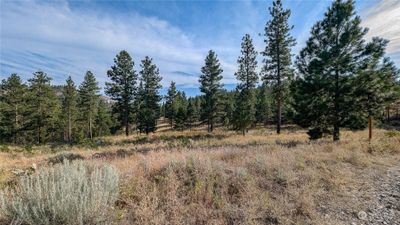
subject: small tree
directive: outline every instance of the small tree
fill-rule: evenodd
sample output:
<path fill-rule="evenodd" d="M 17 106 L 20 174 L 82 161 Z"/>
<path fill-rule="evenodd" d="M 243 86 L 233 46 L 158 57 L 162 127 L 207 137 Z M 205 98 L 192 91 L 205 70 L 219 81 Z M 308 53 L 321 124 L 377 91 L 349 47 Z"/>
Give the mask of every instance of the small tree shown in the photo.
<path fill-rule="evenodd" d="M 187 123 L 189 127 L 190 130 L 192 126 L 192 125 L 198 118 L 198 113 L 197 109 L 195 105 L 195 100 L 193 98 L 189 98 L 188 100 L 187 115 Z"/>
<path fill-rule="evenodd" d="M 176 116 L 176 122 L 174 127 L 178 130 L 182 130 L 186 128 L 187 124 L 187 111 L 184 107 L 180 106 L 177 111 Z"/>
<path fill-rule="evenodd" d="M 264 83 L 257 89 L 256 107 L 255 105 L 256 111 L 256 115 L 255 115 L 257 123 L 261 123 L 265 126 L 268 122 L 270 118 L 272 113 L 271 108 L 271 92 L 269 87 Z"/>

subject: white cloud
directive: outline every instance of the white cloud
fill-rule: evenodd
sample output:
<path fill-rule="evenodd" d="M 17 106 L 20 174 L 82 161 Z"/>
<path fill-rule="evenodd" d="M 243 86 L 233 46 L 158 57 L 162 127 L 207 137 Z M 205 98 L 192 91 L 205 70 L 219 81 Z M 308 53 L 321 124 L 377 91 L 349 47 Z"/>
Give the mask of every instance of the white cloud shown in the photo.
<path fill-rule="evenodd" d="M 86 70 L 93 70 L 102 86 L 107 79 L 106 71 L 113 63 L 113 59 L 120 50 L 126 49 L 134 59 L 136 70 L 139 70 L 140 59 L 147 55 L 154 58 L 154 62 L 159 66 L 163 81 L 163 85 L 167 86 L 172 79 L 182 85 L 197 85 L 198 78 L 174 74 L 172 71 L 182 71 L 198 75 L 208 49 L 202 48 L 194 45 L 190 37 L 179 29 L 164 21 L 154 17 L 146 17 L 133 12 L 129 14 L 119 15 L 112 15 L 105 12 L 89 10 L 83 11 L 71 10 L 67 2 L 63 1 L 41 3 L 34 1 L 1 1 L 1 41 L 0 52 L 2 71 L 12 70 L 12 72 L 22 73 L 23 77 L 30 77 L 31 73 L 41 69 L 49 73 L 59 84 L 63 83 L 67 75 L 72 75 L 76 81 L 80 82 Z M 230 75 L 233 66 L 228 63 L 223 63 L 225 72 Z"/>
<path fill-rule="evenodd" d="M 387 53 L 393 57 L 396 61 L 397 65 L 400 65 L 400 57 L 397 56 L 400 54 L 400 1 L 392 0 L 382 0 L 379 4 L 375 5 L 370 9 L 366 12 L 363 15 L 362 25 L 369 28 L 369 31 L 367 35 L 367 39 L 377 36 L 382 37 L 390 41 L 387 48 Z"/>

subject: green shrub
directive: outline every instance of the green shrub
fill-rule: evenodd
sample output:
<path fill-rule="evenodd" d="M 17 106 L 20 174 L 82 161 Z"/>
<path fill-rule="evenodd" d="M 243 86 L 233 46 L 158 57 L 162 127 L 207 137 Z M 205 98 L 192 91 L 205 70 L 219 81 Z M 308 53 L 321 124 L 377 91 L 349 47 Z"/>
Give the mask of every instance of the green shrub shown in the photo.
<path fill-rule="evenodd" d="M 42 168 L 34 175 L 22 177 L 17 188 L 5 191 L 0 193 L 0 222 L 2 217 L 11 224 L 44 225 L 80 225 L 109 224 L 110 210 L 118 195 L 118 175 L 115 169 L 110 166 L 97 166 L 85 164 L 83 161 L 77 161 L 71 162 L 65 161 L 64 164 L 60 164 L 51 168 Z"/>
<path fill-rule="evenodd" d="M 24 151 L 28 153 L 32 153 L 33 151 L 33 146 L 29 144 L 24 146 Z"/>
<path fill-rule="evenodd" d="M 385 131 L 385 135 L 388 137 L 395 137 L 400 136 L 400 132 L 395 130 L 390 130 L 386 132 Z"/>
<path fill-rule="evenodd" d="M 4 145 L 0 145 L 0 152 L 5 152 L 6 153 L 11 152 L 10 148 L 8 147 L 10 146 Z"/>
<path fill-rule="evenodd" d="M 310 129 L 307 133 L 309 135 L 309 139 L 311 140 L 314 140 L 319 139 L 323 137 L 323 133 L 321 129 L 319 128 L 312 128 L 314 129 Z"/>

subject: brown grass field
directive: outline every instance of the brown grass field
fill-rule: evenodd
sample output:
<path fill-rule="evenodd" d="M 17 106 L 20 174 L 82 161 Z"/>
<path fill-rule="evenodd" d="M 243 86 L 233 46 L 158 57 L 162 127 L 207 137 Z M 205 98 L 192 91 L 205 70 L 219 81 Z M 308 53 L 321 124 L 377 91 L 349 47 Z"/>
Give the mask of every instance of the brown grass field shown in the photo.
<path fill-rule="evenodd" d="M 304 130 L 291 127 L 285 129 L 283 134 L 275 135 L 273 128 L 252 130 L 245 136 L 232 131 L 220 129 L 212 134 L 199 130 L 178 132 L 174 131 L 164 131 L 150 135 L 114 136 L 106 137 L 89 146 L 34 146 L 30 148 L 18 146 L 2 146 L 0 154 L 0 190 L 18 184 L 18 174 L 33 171 L 30 167 L 46 167 L 48 159 L 63 152 L 70 152 L 82 155 L 89 163 L 107 163 L 116 167 L 120 175 L 120 196 L 114 208 L 113 217 L 114 224 L 317 224 L 381 224 L 373 221 L 374 205 L 379 203 L 378 195 L 384 191 L 385 183 L 400 182 L 400 179 L 387 177 L 388 171 L 400 171 L 400 132 L 374 129 L 374 139 L 369 144 L 367 131 L 343 131 L 341 142 L 333 143 L 330 138 L 310 142 Z M 358 216 L 360 210 L 368 213 L 369 223 Z M 395 210 L 395 216 L 400 214 Z"/>

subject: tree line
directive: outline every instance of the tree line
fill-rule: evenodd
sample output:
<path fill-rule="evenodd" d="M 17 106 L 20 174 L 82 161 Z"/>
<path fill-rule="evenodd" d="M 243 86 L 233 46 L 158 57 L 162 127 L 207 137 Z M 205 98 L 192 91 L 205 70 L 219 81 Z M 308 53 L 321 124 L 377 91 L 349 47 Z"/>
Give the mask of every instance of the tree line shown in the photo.
<path fill-rule="evenodd" d="M 242 38 L 241 53 L 237 60 L 238 68 L 234 75 L 238 81 L 235 91 L 223 90 L 222 77 L 223 70 L 215 52 L 211 49 L 206 56 L 199 80 L 202 95 L 188 98 L 184 92 L 177 90 L 176 84 L 172 81 L 164 100 L 160 93 L 162 79 L 158 68 L 150 57 L 145 57 L 140 64 L 140 71 L 136 72 L 133 60 L 127 51 L 122 51 L 114 58 L 114 65 L 106 72 L 110 82 L 105 82 L 105 94 L 112 100 L 110 101 L 99 95 L 100 88 L 93 74 L 89 70 L 78 88 L 70 77 L 66 80 L 66 84 L 61 87 L 52 86 L 50 77 L 42 71 L 35 72 L 26 85 L 16 73 L 1 81 L 0 90 L 0 141 L 16 143 L 44 143 L 50 141 L 65 141 L 73 143 L 99 136 L 116 133 L 121 130 L 128 136 L 132 130 L 147 134 L 156 130 L 159 117 L 168 119 L 170 127 L 177 130 L 190 129 L 194 124 L 206 125 L 209 132 L 213 131 L 216 125 L 222 125 L 240 131 L 243 135 L 257 124 L 276 123 L 276 132 L 280 134 L 282 122 L 292 122 L 309 129 L 310 138 L 314 139 L 331 134 L 334 140 L 340 140 L 340 128 L 360 129 L 366 126 L 368 118 L 382 119 L 384 110 L 400 98 L 399 71 L 391 60 L 384 55 L 388 41 L 376 36 L 367 43 L 364 38 L 368 30 L 360 26 L 361 18 L 355 14 L 354 1 L 335 0 L 328 9 L 323 18 L 312 27 L 310 38 L 292 63 L 291 48 L 297 43 L 289 32 L 294 28 L 287 23 L 292 11 L 283 8 L 281 0 L 275 0 L 269 10 L 272 19 L 266 23 L 263 35 L 265 47 L 260 54 L 263 58 L 259 74 L 257 58 L 259 53 L 255 50 L 251 36 L 247 34 Z"/>

